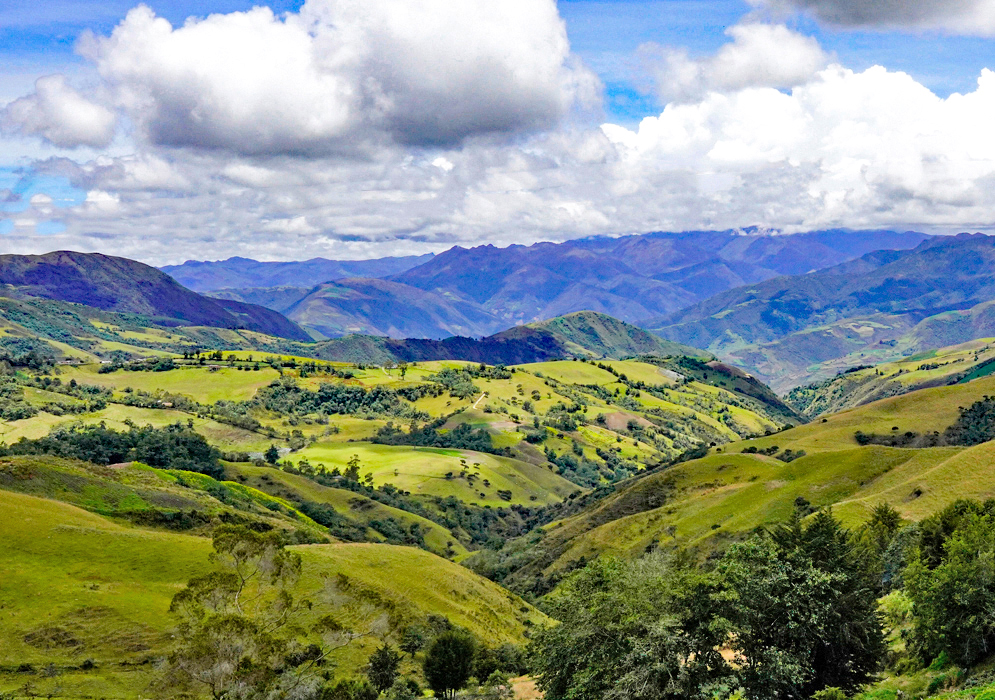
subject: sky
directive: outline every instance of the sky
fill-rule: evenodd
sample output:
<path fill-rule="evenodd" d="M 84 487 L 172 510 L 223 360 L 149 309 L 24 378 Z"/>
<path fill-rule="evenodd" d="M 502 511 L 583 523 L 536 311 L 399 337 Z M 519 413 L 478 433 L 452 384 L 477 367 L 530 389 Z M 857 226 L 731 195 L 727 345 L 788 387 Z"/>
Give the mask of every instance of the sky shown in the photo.
<path fill-rule="evenodd" d="M 263 260 L 367 258 L 441 251 L 452 246 L 497 245 L 665 230 L 758 228 L 783 233 L 832 228 L 893 228 L 946 233 L 995 230 L 995 0 L 481 0 L 149 0 L 5 0 L 0 7 L 0 252 L 32 253 L 69 249 L 117 254 L 159 265 L 237 255 Z"/>

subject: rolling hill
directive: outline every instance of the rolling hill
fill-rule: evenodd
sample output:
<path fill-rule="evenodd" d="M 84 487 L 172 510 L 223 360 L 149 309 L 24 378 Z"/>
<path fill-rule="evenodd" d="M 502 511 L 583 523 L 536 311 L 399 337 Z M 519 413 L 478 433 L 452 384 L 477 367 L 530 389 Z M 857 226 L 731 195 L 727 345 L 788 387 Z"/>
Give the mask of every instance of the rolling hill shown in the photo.
<path fill-rule="evenodd" d="M 34 692 L 71 697 L 142 697 L 158 671 L 150 660 L 168 653 L 175 619 L 168 613 L 170 599 L 187 580 L 208 570 L 209 538 L 122 524 L 64 502 L 0 489 L 0 527 L 6 544 L 0 552 L 0 568 L 4 569 L 3 606 L 7 612 L 0 620 L 0 689 L 20 688 L 28 679 Z M 428 615 L 442 615 L 496 646 L 505 642 L 523 643 L 527 625 L 541 622 L 544 616 L 513 595 L 464 568 L 420 549 L 366 544 L 328 544 L 297 547 L 305 562 L 297 593 L 312 597 L 314 618 L 331 612 L 363 635 L 336 653 L 334 660 L 339 677 L 356 676 L 381 637 L 396 643 L 405 625 L 424 623 Z M 36 676 L 32 669 L 50 666 L 55 672 Z"/>
<path fill-rule="evenodd" d="M 341 261 L 318 258 L 297 262 L 262 262 L 240 257 L 234 257 L 220 261 L 188 261 L 180 265 L 166 266 L 160 269 L 188 288 L 198 292 L 203 292 L 261 287 L 302 287 L 306 289 L 325 282 L 352 277 L 378 278 L 399 274 L 410 268 L 424 263 L 432 258 L 432 254 L 417 256 L 393 257 L 367 260 Z"/>
<path fill-rule="evenodd" d="M 909 251 L 877 251 L 841 265 L 804 275 L 782 277 L 729 290 L 679 312 L 646 324 L 662 337 L 702 347 L 742 367 L 747 367 L 781 392 L 810 380 L 824 378 L 850 366 L 886 360 L 994 334 L 988 302 L 995 300 L 995 237 L 962 234 L 925 241 Z"/>
<path fill-rule="evenodd" d="M 909 521 L 921 520 L 959 498 L 985 499 L 995 496 L 995 441 L 968 447 L 897 448 L 857 442 L 856 432 L 885 435 L 942 431 L 956 421 L 962 408 L 995 393 L 995 377 L 985 376 L 967 383 L 924 389 L 862 405 L 775 434 L 712 448 L 706 456 L 662 469 L 647 471 L 600 493 L 579 499 L 573 513 L 517 540 L 508 541 L 501 553 L 480 552 L 467 561 L 467 565 L 523 593 L 542 594 L 579 563 L 606 554 L 634 557 L 656 547 L 689 547 L 703 555 L 745 537 L 756 528 L 785 520 L 801 504 L 813 508 L 830 506 L 849 526 L 865 522 L 872 508 L 885 501 Z"/>
<path fill-rule="evenodd" d="M 872 366 L 860 366 L 852 368 L 824 381 L 790 390 L 787 400 L 807 417 L 812 418 L 825 413 L 833 413 L 892 396 L 897 396 L 925 388 L 964 383 L 995 372 L 995 339 L 985 338 L 939 349 Z"/>
<path fill-rule="evenodd" d="M 310 337 L 295 324 L 271 309 L 235 301 L 211 299 L 183 287 L 172 278 L 156 269 L 132 260 L 104 255 L 61 251 L 38 256 L 0 255 L 0 284 L 6 285 L 4 296 L 33 297 L 80 304 L 106 311 L 143 315 L 164 326 L 206 326 L 231 329 L 244 329 L 295 340 L 306 340 Z"/>

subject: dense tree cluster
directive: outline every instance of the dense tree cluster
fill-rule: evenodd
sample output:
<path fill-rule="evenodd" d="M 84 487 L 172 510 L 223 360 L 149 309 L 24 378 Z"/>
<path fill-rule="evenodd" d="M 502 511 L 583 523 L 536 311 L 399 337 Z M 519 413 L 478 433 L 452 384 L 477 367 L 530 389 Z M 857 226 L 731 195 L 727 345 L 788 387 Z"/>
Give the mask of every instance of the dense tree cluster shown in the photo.
<path fill-rule="evenodd" d="M 504 451 L 494 447 L 491 436 L 484 428 L 474 429 L 467 423 L 461 423 L 451 429 L 443 431 L 439 430 L 446 421 L 445 417 L 420 427 L 414 427 L 406 433 L 390 422 L 378 430 L 372 441 L 379 444 L 421 446 L 477 451 L 494 454 L 500 454 Z"/>
<path fill-rule="evenodd" d="M 156 428 L 151 426 L 135 427 L 123 432 L 107 428 L 102 424 L 97 426 L 77 426 L 55 430 L 45 437 L 32 440 L 24 438 L 2 449 L 3 454 L 51 455 L 60 457 L 78 459 L 100 465 L 137 461 L 156 467 L 198 472 L 222 479 L 225 472 L 219 461 L 220 452 L 208 444 L 204 438 L 188 427 L 177 424 Z"/>
<path fill-rule="evenodd" d="M 324 415 L 347 414 L 367 414 L 415 417 L 410 408 L 403 403 L 396 390 L 379 385 L 369 389 L 353 385 L 322 383 L 316 391 L 301 387 L 293 378 L 287 377 L 276 381 L 258 391 L 250 404 L 285 415 L 298 415 L 317 414 Z"/>
<path fill-rule="evenodd" d="M 863 548 L 829 513 L 819 513 L 806 525 L 798 517 L 782 527 L 730 547 L 714 568 L 704 570 L 659 553 L 631 563 L 602 558 L 588 565 L 560 586 L 548 599 L 548 612 L 562 623 L 539 631 L 532 647 L 535 670 L 547 700 L 694 698 L 724 697 L 739 688 L 749 698 L 808 698 L 815 692 L 831 686 L 851 692 L 867 681 L 882 661 L 885 648 L 881 624 L 876 611 L 877 588 Z"/>

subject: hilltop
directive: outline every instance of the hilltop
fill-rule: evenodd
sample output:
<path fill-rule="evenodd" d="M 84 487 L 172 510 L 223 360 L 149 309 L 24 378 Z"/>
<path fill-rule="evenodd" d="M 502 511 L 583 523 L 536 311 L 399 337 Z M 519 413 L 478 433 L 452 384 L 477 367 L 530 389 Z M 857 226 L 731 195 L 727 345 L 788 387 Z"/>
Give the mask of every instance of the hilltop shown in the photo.
<path fill-rule="evenodd" d="M 556 319 L 512 328 L 484 338 L 451 337 L 440 341 L 412 338 L 402 340 L 372 336 L 352 336 L 320 342 L 315 346 L 314 355 L 324 360 L 341 361 L 405 362 L 437 360 L 462 360 L 495 364 L 518 364 L 573 357 L 621 359 L 635 355 L 707 355 L 698 350 L 662 339 L 637 327 L 606 315 L 590 311 L 581 311 Z"/>
<path fill-rule="evenodd" d="M 106 311 L 142 315 L 163 326 L 206 326 L 230 329 L 243 329 L 296 340 L 306 340 L 310 337 L 296 325 L 278 313 L 266 308 L 236 301 L 211 299 L 183 287 L 172 278 L 156 269 L 132 260 L 99 254 L 87 254 L 68 251 L 61 251 L 38 256 L 0 255 L 0 284 L 7 285 L 2 294 L 19 298 L 41 298 L 84 305 Z"/>
<path fill-rule="evenodd" d="M 707 454 L 666 469 L 652 470 L 577 500 L 574 512 L 517 540 L 509 541 L 501 552 L 476 554 L 467 565 L 523 594 L 543 594 L 579 563 L 606 554 L 634 557 L 654 548 L 689 547 L 703 556 L 742 539 L 757 528 L 785 521 L 801 503 L 810 512 L 826 506 L 853 527 L 866 521 L 874 507 L 884 501 L 911 522 L 923 519 L 960 498 L 986 499 L 995 495 L 995 476 L 990 467 L 995 457 L 995 441 L 972 446 L 892 447 L 857 438 L 861 435 L 899 436 L 941 433 L 958 420 L 961 410 L 995 393 L 995 377 L 985 376 L 968 383 L 924 389 L 867 404 L 771 435 L 714 447 Z"/>

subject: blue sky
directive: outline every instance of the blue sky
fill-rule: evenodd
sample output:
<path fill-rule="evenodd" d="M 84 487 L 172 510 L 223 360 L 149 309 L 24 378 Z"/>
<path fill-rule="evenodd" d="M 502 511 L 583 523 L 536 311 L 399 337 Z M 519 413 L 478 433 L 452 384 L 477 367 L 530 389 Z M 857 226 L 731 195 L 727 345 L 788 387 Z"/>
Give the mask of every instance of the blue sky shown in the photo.
<path fill-rule="evenodd" d="M 645 42 L 687 48 L 692 55 L 710 54 L 729 39 L 724 32 L 753 10 L 742 0 L 558 0 L 560 13 L 567 25 L 572 48 L 599 76 L 606 86 L 605 107 L 609 119 L 628 124 L 663 109 L 646 85 L 635 51 Z M 82 61 L 72 49 L 81 32 L 88 30 L 107 35 L 137 2 L 130 0 L 5 0 L 0 9 L 0 97 L 11 98 L 28 90 L 37 75 L 55 72 L 73 73 L 86 69 Z M 896 31 L 858 31 L 828 27 L 794 16 L 788 25 L 815 38 L 849 68 L 860 70 L 876 64 L 908 73 L 941 96 L 973 90 L 981 69 L 995 65 L 995 41 L 988 38 L 952 36 L 938 32 Z M 271 0 L 265 3 L 251 0 L 147 0 L 155 12 L 178 26 L 188 17 L 244 10 L 263 3 L 278 12 L 298 10 L 303 0 Z"/>

